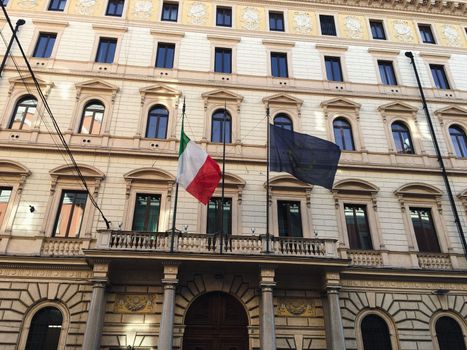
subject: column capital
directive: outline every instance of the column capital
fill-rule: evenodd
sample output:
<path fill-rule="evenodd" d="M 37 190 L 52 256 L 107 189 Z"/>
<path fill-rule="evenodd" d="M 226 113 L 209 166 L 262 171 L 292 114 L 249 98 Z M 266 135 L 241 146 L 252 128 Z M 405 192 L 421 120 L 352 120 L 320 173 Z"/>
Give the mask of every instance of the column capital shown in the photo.
<path fill-rule="evenodd" d="M 164 286 L 164 288 L 167 288 L 174 287 L 178 284 L 179 280 L 178 279 L 170 278 L 165 278 L 161 280 L 161 281 Z"/>
<path fill-rule="evenodd" d="M 169 261 L 165 261 L 162 263 L 163 267 L 164 280 L 177 280 L 177 284 L 178 282 L 177 277 L 180 263 L 176 262 Z"/>
<path fill-rule="evenodd" d="M 260 268 L 260 284 L 265 283 L 275 283 L 274 278 L 275 280 L 275 270 L 277 266 L 273 265 L 261 265 Z"/>
<path fill-rule="evenodd" d="M 271 290 L 276 286 L 276 282 L 266 281 L 261 281 L 260 284 L 260 286 L 262 290 L 271 289 Z"/>
<path fill-rule="evenodd" d="M 93 288 L 105 288 L 108 284 L 108 279 L 106 278 L 91 278 L 90 281 L 92 284 Z"/>

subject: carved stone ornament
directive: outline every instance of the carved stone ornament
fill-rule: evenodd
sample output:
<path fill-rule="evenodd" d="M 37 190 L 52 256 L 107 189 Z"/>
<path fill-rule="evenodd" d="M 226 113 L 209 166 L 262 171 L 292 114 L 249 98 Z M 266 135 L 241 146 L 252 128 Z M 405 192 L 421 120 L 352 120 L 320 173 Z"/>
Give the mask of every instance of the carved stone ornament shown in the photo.
<path fill-rule="evenodd" d="M 402 20 L 396 20 L 393 25 L 395 33 L 397 38 L 402 41 L 407 42 L 413 41 L 413 33 L 408 21 Z"/>
<path fill-rule="evenodd" d="M 84 15 L 86 16 L 91 15 L 92 11 L 93 10 L 96 3 L 96 0 L 78 0 L 76 4 L 76 7 L 79 14 Z"/>
<path fill-rule="evenodd" d="M 346 16 L 344 21 L 346 30 L 349 36 L 350 37 L 354 39 L 362 39 L 363 37 L 363 27 L 361 22 L 358 17 L 352 16 Z"/>
<path fill-rule="evenodd" d="M 279 298 L 278 301 L 278 306 L 276 312 L 277 316 L 296 317 L 311 317 L 315 316 L 316 312 L 316 308 L 315 308 L 313 300 L 301 298 Z"/>
<path fill-rule="evenodd" d="M 152 14 L 153 6 L 153 5 L 151 0 L 136 0 L 134 4 L 133 12 L 136 17 L 143 18 L 150 18 Z"/>
<path fill-rule="evenodd" d="M 293 15 L 293 24 L 294 28 L 297 33 L 306 34 L 310 33 L 312 29 L 312 24 L 310 16 L 310 14 L 306 12 L 294 12 Z"/>
<path fill-rule="evenodd" d="M 191 24 L 202 25 L 206 24 L 207 20 L 207 8 L 205 4 L 200 2 L 196 2 L 191 5 L 188 15 L 190 17 L 191 23 Z"/>
<path fill-rule="evenodd" d="M 461 46 L 461 38 L 458 31 L 457 32 L 456 28 L 450 25 L 443 25 L 442 27 L 442 31 L 443 35 L 449 44 L 450 46 L 459 47 Z"/>
<path fill-rule="evenodd" d="M 18 5 L 23 8 L 28 9 L 30 9 L 36 7 L 38 4 L 38 0 L 20 0 L 19 2 L 18 0 Z"/>
<path fill-rule="evenodd" d="M 248 8 L 243 9 L 241 16 L 241 25 L 243 29 L 252 30 L 257 30 L 259 29 L 260 21 L 260 14 L 258 9 L 250 7 L 246 7 Z"/>
<path fill-rule="evenodd" d="M 115 301 L 114 312 L 119 313 L 153 313 L 155 310 L 155 302 L 156 296 L 153 294 L 118 294 Z"/>

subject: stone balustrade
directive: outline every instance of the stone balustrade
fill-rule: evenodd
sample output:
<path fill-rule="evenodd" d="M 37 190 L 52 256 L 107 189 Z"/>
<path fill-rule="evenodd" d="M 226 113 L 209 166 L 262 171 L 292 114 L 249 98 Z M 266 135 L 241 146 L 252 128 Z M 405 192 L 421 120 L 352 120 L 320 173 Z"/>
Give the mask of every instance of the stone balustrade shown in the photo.
<path fill-rule="evenodd" d="M 432 269 L 447 270 L 453 269 L 453 268 L 449 254 L 439 253 L 417 253 L 418 262 L 420 268 Z"/>
<path fill-rule="evenodd" d="M 348 258 L 352 260 L 351 264 L 358 266 L 383 266 L 383 261 L 382 256 L 380 251 L 370 250 L 348 250 L 347 252 Z"/>
<path fill-rule="evenodd" d="M 324 257 L 337 258 L 336 239 L 314 239 L 294 237 L 276 237 L 270 236 L 269 245 L 265 235 L 258 236 L 248 235 L 219 235 L 184 233 L 176 232 L 173 236 L 173 251 L 188 253 L 220 253 L 242 255 L 260 255 L 264 254 L 282 256 L 309 257 Z M 168 232 L 151 233 L 147 232 L 119 231 L 99 231 L 96 249 L 154 251 L 169 252 L 172 245 L 172 234 Z"/>
<path fill-rule="evenodd" d="M 41 255 L 46 256 L 78 256 L 83 255 L 82 249 L 87 247 L 89 244 L 89 240 L 85 240 L 78 238 L 51 237 L 48 237 L 43 239 L 41 250 Z"/>

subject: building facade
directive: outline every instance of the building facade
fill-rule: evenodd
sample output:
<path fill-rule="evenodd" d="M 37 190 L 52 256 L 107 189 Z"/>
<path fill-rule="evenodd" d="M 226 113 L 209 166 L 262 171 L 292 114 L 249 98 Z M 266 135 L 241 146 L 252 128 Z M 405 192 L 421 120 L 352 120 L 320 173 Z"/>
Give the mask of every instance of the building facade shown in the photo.
<path fill-rule="evenodd" d="M 304 349 L 466 349 L 467 339 L 467 259 L 458 225 L 467 231 L 467 5 L 465 1 L 368 0 L 288 1 L 37 0 L 4 0 L 13 23 L 20 18 L 27 20 L 17 33 L 37 79 L 32 77 L 15 43 L 0 80 L 0 348 L 5 349 L 179 349 L 187 350 Z M 333 190 L 305 184 L 284 173 L 271 173 L 269 198 L 266 194 L 266 131 L 268 122 L 335 142 L 343 149 Z M 185 133 L 220 163 L 226 139 L 225 197 L 222 203 L 220 185 L 206 207 L 179 188 L 176 231 L 171 233 L 182 110 L 185 104 Z M 410 59 L 404 53 L 413 51 L 460 220 L 457 227 Z M 48 104 L 87 184 L 87 191 L 61 144 L 47 109 Z M 2 54 L 12 33 L 4 17 L 0 19 Z M 268 238 L 265 205 L 270 207 Z"/>

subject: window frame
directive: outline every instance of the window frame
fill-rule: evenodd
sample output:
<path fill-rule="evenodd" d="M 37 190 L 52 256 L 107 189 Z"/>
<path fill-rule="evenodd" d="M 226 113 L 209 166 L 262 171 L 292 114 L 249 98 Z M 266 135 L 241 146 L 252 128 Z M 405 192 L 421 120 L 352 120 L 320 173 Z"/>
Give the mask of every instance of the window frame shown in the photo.
<path fill-rule="evenodd" d="M 55 216 L 54 223 L 51 234 L 51 237 L 56 238 L 82 238 L 81 233 L 83 226 L 83 221 L 85 217 L 86 213 L 86 209 L 88 206 L 88 198 L 89 196 L 86 191 L 73 189 L 74 190 L 69 190 L 65 188 L 61 190 L 60 198 Z M 67 228 L 64 236 L 57 236 L 56 231 L 59 225 L 59 220 L 61 217 L 61 212 L 63 207 L 63 203 L 66 193 L 73 193 L 76 195 L 81 194 L 85 194 L 86 196 L 84 207 L 79 226 L 78 234 L 71 236 L 69 235 L 70 227 L 74 211 L 76 205 L 74 201 L 73 201 L 70 215 L 67 221 Z"/>
<path fill-rule="evenodd" d="M 448 90 L 452 90 L 453 88 L 451 84 L 451 80 L 448 75 L 445 64 L 437 63 L 429 63 L 428 66 L 429 66 L 430 76 L 432 80 L 434 90 L 435 89 L 441 90 L 445 91 Z M 442 67 L 442 73 L 443 77 L 445 80 L 444 82 L 447 87 L 446 88 L 438 87 L 437 80 L 433 74 L 433 69 L 434 67 L 438 68 Z"/>
<path fill-rule="evenodd" d="M 290 200 L 278 199 L 276 200 L 277 210 L 277 217 L 278 233 L 279 237 L 298 238 L 303 238 L 303 220 L 301 211 L 301 201 L 299 200 Z M 299 212 L 300 220 L 300 230 L 299 235 L 293 234 L 281 235 L 280 229 L 281 213 L 281 204 L 283 204 L 284 203 L 288 203 L 286 214 L 287 217 L 290 217 L 290 204 L 297 204 Z M 289 230 L 290 226 L 291 228 L 291 223 L 287 220 L 285 220 Z"/>
<path fill-rule="evenodd" d="M 318 15 L 319 33 L 321 35 L 338 37 L 338 29 L 336 23 L 336 15 L 332 14 L 319 13 Z M 333 32 L 336 34 L 324 34 L 323 32 L 323 28 L 321 18 L 324 17 L 322 18 L 326 17 L 328 18 L 332 17 L 333 19 L 333 27 L 334 25 Z"/>
<path fill-rule="evenodd" d="M 10 114 L 6 127 L 6 129 L 10 130 L 14 132 L 28 131 L 32 131 L 35 127 L 35 123 L 38 118 L 36 116 L 40 107 L 39 101 L 36 96 L 30 94 L 26 94 L 19 97 L 16 101 Z M 13 129 L 12 127 L 15 119 L 14 118 L 16 115 L 21 103 L 27 100 L 32 100 L 32 98 L 36 100 L 35 110 L 32 116 L 30 129 L 23 129 L 24 122 L 25 120 L 23 111 L 23 117 L 21 121 L 21 127 L 18 129 Z M 29 107 L 27 107 L 25 112 L 27 112 Z"/>
<path fill-rule="evenodd" d="M 150 106 L 148 110 L 146 125 L 146 129 L 145 136 L 146 139 L 156 139 L 163 140 L 167 139 L 167 136 L 171 120 L 170 119 L 170 113 L 168 109 L 165 105 L 161 104 L 155 104 L 151 106 Z M 155 108 L 165 109 L 167 113 L 166 118 L 166 126 L 165 133 L 164 137 L 150 137 L 148 135 L 148 128 L 150 124 L 149 122 L 152 110 L 157 109 Z M 160 118 L 159 116 L 156 129 L 156 136 L 157 136 L 159 130 Z"/>
<path fill-rule="evenodd" d="M 398 335 L 396 328 L 395 323 L 392 317 L 382 310 L 374 308 L 365 308 L 356 316 L 354 329 L 356 334 L 357 348 L 359 350 L 364 350 L 362 333 L 361 330 L 361 323 L 366 316 L 371 315 L 375 315 L 381 318 L 385 322 L 388 327 L 392 350 L 400 350 Z"/>
<path fill-rule="evenodd" d="M 394 151 L 398 154 L 410 155 L 414 155 L 417 154 L 415 146 L 414 146 L 412 134 L 410 127 L 406 122 L 402 121 L 399 119 L 395 120 L 393 120 L 390 125 L 392 138 L 394 146 Z M 400 150 L 400 152 L 397 148 L 397 145 L 394 133 L 396 132 L 399 137 L 399 142 L 400 140 L 402 144 L 404 144 L 403 140 L 401 136 L 401 131 L 394 131 L 393 128 L 395 124 L 400 125 L 404 127 L 408 135 L 408 139 L 410 143 L 411 150 L 406 152 L 405 150 Z"/>
<path fill-rule="evenodd" d="M 441 253 L 441 247 L 439 243 L 438 233 L 437 233 L 435 225 L 431 208 L 427 207 L 413 206 L 409 206 L 412 227 L 414 231 L 416 241 L 417 243 L 419 253 L 435 253 L 433 254 Z M 425 210 L 429 213 L 430 222 L 432 231 L 431 234 L 436 238 L 435 242 L 436 248 L 435 250 L 420 250 L 420 244 L 414 224 L 412 216 L 413 211 L 418 212 L 418 216 L 420 219 L 420 211 Z M 424 235 L 424 240 L 426 237 L 426 232 L 424 228 L 422 234 Z M 429 244 L 429 245 L 433 245 L 433 242 Z"/>
<path fill-rule="evenodd" d="M 384 22 L 384 20 L 380 19 L 369 19 L 369 31 L 373 40 L 387 40 L 386 30 Z M 381 25 L 382 33 L 383 34 L 382 37 L 375 38 L 373 31 L 373 24 L 379 24 Z"/>
<path fill-rule="evenodd" d="M 93 136 L 99 135 L 103 133 L 105 125 L 106 109 L 106 107 L 104 103 L 98 99 L 89 99 L 83 106 L 80 120 L 79 127 L 77 132 L 82 135 L 86 135 Z M 82 130 L 84 122 L 84 118 L 86 110 L 91 104 L 99 104 L 103 107 L 102 118 L 101 126 L 99 132 L 95 134 L 90 132 L 88 133 L 83 133 Z M 92 127 L 95 121 L 95 113 L 93 113 L 92 121 L 91 125 Z"/>
<path fill-rule="evenodd" d="M 269 57 L 270 61 L 269 68 L 270 66 L 270 76 L 273 78 L 282 79 L 286 79 L 290 78 L 289 69 L 288 56 L 288 52 L 280 51 L 270 51 Z M 285 57 L 285 65 L 286 75 L 284 76 L 280 75 L 281 68 L 279 63 L 279 75 L 274 75 L 273 62 L 273 56 L 277 56 L 283 58 Z"/>
<path fill-rule="evenodd" d="M 336 144 L 340 147 L 341 151 L 346 151 L 351 152 L 356 151 L 355 142 L 354 140 L 352 124 L 346 117 L 342 116 L 338 116 L 334 118 L 333 119 L 332 124 L 334 140 Z M 345 121 L 348 125 L 348 129 L 350 133 L 351 146 L 350 150 L 349 148 L 341 148 L 336 137 L 336 129 L 335 125 L 336 121 L 338 121 L 341 120 Z M 344 147 L 345 145 L 345 136 L 344 138 L 342 134 L 340 139 L 344 139 Z"/>
<path fill-rule="evenodd" d="M 119 39 L 117 38 L 106 36 L 107 37 L 101 36 L 99 36 L 98 42 L 97 44 L 97 48 L 94 61 L 95 64 L 116 64 L 117 48 Z M 113 54 L 112 61 L 110 62 L 104 61 L 106 62 L 99 61 L 97 60 L 99 55 L 100 48 L 103 41 L 108 41 L 107 45 L 111 42 L 115 42 L 115 46 Z M 108 52 L 107 52 L 106 57 L 107 59 L 108 53 Z"/>
<path fill-rule="evenodd" d="M 345 82 L 344 75 L 344 73 L 342 67 L 341 57 L 339 56 L 332 56 L 324 55 L 324 61 L 326 80 L 329 82 L 334 82 L 341 83 Z M 341 74 L 341 80 L 329 79 L 329 74 L 327 62 L 329 61 L 333 63 L 338 63 L 339 71 L 340 76 Z M 332 73 L 333 76 L 334 74 L 334 65 L 332 65 L 332 69 L 330 73 Z"/>
<path fill-rule="evenodd" d="M 159 41 L 157 44 L 157 50 L 155 64 L 155 69 L 165 69 L 170 70 L 174 68 L 175 57 L 176 51 L 176 45 L 175 43 L 167 42 L 163 42 Z M 159 56 L 160 55 L 162 50 L 165 52 L 163 62 L 163 66 L 158 66 Z M 173 50 L 172 56 L 172 60 L 169 65 L 167 62 L 168 58 L 167 57 L 168 55 L 167 50 Z"/>
<path fill-rule="evenodd" d="M 52 55 L 54 51 L 57 40 L 58 33 L 50 32 L 39 32 L 39 34 L 37 38 L 35 47 L 32 56 L 33 58 L 46 59 L 52 58 Z M 54 39 L 52 47 L 48 56 L 43 55 L 39 56 L 37 56 L 38 46 L 39 48 L 39 42 L 44 34 L 48 36 L 47 41 L 50 42 L 51 37 L 54 37 Z M 48 43 L 47 46 L 49 45 Z"/>
<path fill-rule="evenodd" d="M 276 119 L 279 118 L 287 118 L 290 123 L 291 129 L 286 128 L 287 130 L 294 131 L 294 124 L 293 120 L 289 114 L 284 112 L 278 112 L 280 113 L 275 113 L 273 118 L 272 119 L 273 123 L 272 124 L 279 127 L 283 128 L 284 127 L 280 125 L 284 125 L 286 124 L 281 124 L 277 125 L 276 123 Z"/>
<path fill-rule="evenodd" d="M 211 126 L 210 130 L 211 130 L 210 142 L 213 143 L 223 143 L 224 138 L 224 136 L 226 140 L 225 143 L 228 144 L 232 144 L 233 142 L 233 120 L 232 116 L 227 108 L 219 108 L 215 110 L 214 110 L 211 115 Z M 214 115 L 218 114 L 221 110 L 226 112 L 225 116 L 223 113 L 222 122 L 222 126 L 220 132 L 223 134 L 219 136 L 220 141 L 213 141 L 213 132 L 214 128 L 213 128 L 215 120 L 214 119 Z M 230 135 L 224 134 L 224 128 L 223 128 L 227 120 L 231 121 L 230 122 Z"/>
<path fill-rule="evenodd" d="M 286 32 L 286 28 L 284 12 L 283 11 L 273 10 L 269 10 L 268 13 L 268 25 L 269 31 L 274 32 Z M 282 20 L 282 26 L 281 28 L 277 28 L 278 21 L 279 21 Z M 272 20 L 274 24 L 274 28 L 272 28 L 271 23 Z M 273 19 L 271 15 L 275 16 L 279 16 L 280 17 L 274 18 Z"/>
<path fill-rule="evenodd" d="M 180 3 L 176 1 L 162 1 L 161 8 L 160 22 L 166 22 L 177 23 L 179 18 L 180 12 Z M 170 6 L 176 6 L 176 16 L 175 20 L 173 19 L 164 19 L 164 14 L 165 10 L 164 9 L 165 5 Z"/>
<path fill-rule="evenodd" d="M 418 35 L 419 33 L 420 40 L 422 44 L 437 45 L 438 42 L 437 41 L 434 32 L 433 27 L 431 24 L 421 23 L 417 23 Z M 429 35 L 431 35 L 431 37 L 432 41 L 425 41 L 425 34 L 426 32 L 421 30 L 422 26 L 425 30 L 427 27 L 429 31 Z"/>
<path fill-rule="evenodd" d="M 69 2 L 68 0 L 50 0 L 48 3 L 47 7 L 47 11 L 61 12 L 65 12 L 67 10 L 67 6 Z M 59 3 L 59 4 L 64 2 L 65 4 L 63 7 L 63 9 L 60 9 L 60 7 L 57 9 L 51 9 L 52 5 L 55 1 Z"/>
<path fill-rule="evenodd" d="M 394 63 L 392 60 L 378 59 L 377 58 L 377 63 L 379 72 L 380 80 L 383 85 L 390 86 L 398 86 L 399 84 L 396 73 L 394 65 Z M 383 79 L 383 77 L 381 73 L 381 65 L 389 66 L 391 67 L 392 79 L 394 80 L 394 84 L 391 84 L 387 79 Z M 385 68 L 385 72 L 387 76 L 387 71 Z"/>
<path fill-rule="evenodd" d="M 210 228 L 209 221 L 209 216 L 210 204 L 211 200 L 215 199 L 216 203 L 216 226 L 220 226 L 220 219 L 222 215 L 220 215 L 222 212 L 222 208 L 219 207 L 219 203 L 221 202 L 222 198 L 217 196 L 212 196 L 209 201 L 207 205 L 206 216 L 206 234 L 209 234 L 214 235 L 222 233 L 225 235 L 232 235 L 233 219 L 233 199 L 230 197 L 224 196 L 224 203 L 226 203 L 230 202 L 230 214 L 229 218 L 230 224 L 230 232 L 218 232 L 219 231 L 212 232 L 208 232 Z M 223 224 L 225 225 L 225 217 L 224 220 Z M 223 206 L 225 209 L 225 204 Z M 223 227 L 222 230 L 223 231 Z"/>
<path fill-rule="evenodd" d="M 228 6 L 216 5 L 215 20 L 215 26 L 217 27 L 232 28 L 233 26 L 233 8 Z M 218 12 L 220 9 L 224 10 L 229 9 L 230 11 L 230 25 L 219 24 L 218 19 Z M 225 16 L 224 14 L 223 16 Z"/>
<path fill-rule="evenodd" d="M 214 73 L 219 74 L 232 74 L 233 56 L 233 49 L 229 47 L 220 47 L 216 46 L 214 49 Z M 219 51 L 223 50 L 222 57 L 222 59 L 223 57 L 221 65 L 223 69 L 224 67 L 224 60 L 225 52 L 229 51 L 230 53 L 230 66 L 228 70 L 228 72 L 223 71 L 217 71 L 216 69 L 217 65 L 218 49 Z"/>
<path fill-rule="evenodd" d="M 461 133 L 463 134 L 464 140 L 467 140 L 467 136 L 466 127 L 461 124 L 462 123 L 456 122 L 451 122 L 447 127 L 447 132 L 449 136 L 449 142 L 451 146 L 452 150 L 452 154 L 457 158 L 459 159 L 463 159 L 467 158 L 467 153 L 466 151 L 464 155 L 459 156 L 459 154 L 457 154 L 456 147 L 452 139 L 452 135 L 450 129 L 453 128 L 460 129 Z"/>
<path fill-rule="evenodd" d="M 125 18 L 124 17 L 124 15 L 126 8 L 128 0 L 108 0 L 107 3 L 107 7 L 106 5 L 104 16 Z M 109 10 L 110 4 L 113 1 L 119 1 L 123 2 L 123 4 L 122 9 L 120 14 L 109 14 Z"/>
<path fill-rule="evenodd" d="M 132 225 L 131 230 L 134 232 L 153 232 L 155 233 L 160 232 L 159 227 L 161 215 L 162 196 L 163 195 L 159 194 L 140 192 L 139 191 L 135 193 L 135 200 L 133 212 Z M 159 206 L 157 216 L 157 221 L 156 225 L 157 229 L 156 231 L 151 231 L 147 229 L 148 222 L 149 218 L 148 211 L 149 213 L 150 206 L 146 205 L 150 202 L 146 200 L 145 214 L 144 223 L 145 229 L 141 230 L 136 230 L 135 227 L 135 220 L 137 204 L 136 202 L 139 196 L 145 196 L 150 197 L 148 196 L 158 197 L 159 202 Z"/>
<path fill-rule="evenodd" d="M 449 317 L 456 321 L 461 330 L 462 334 L 464 338 L 465 346 L 467 349 L 467 328 L 465 324 L 464 320 L 457 310 L 451 310 L 449 311 L 438 311 L 431 317 L 430 322 L 430 331 L 433 345 L 435 350 L 440 350 L 436 329 L 436 324 L 439 319 L 443 317 Z"/>

